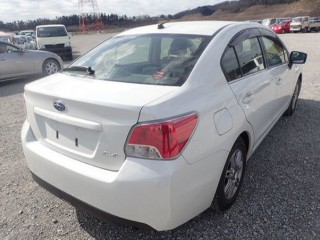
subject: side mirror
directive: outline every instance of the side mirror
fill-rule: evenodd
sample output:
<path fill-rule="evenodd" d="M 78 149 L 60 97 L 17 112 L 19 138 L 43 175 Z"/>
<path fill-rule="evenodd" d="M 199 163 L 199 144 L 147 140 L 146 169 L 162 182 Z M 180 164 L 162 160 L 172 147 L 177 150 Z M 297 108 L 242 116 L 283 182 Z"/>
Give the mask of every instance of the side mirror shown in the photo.
<path fill-rule="evenodd" d="M 302 52 L 296 51 L 292 51 L 290 54 L 290 59 L 289 61 L 290 65 L 295 64 L 303 64 L 305 63 L 307 58 L 307 54 Z"/>

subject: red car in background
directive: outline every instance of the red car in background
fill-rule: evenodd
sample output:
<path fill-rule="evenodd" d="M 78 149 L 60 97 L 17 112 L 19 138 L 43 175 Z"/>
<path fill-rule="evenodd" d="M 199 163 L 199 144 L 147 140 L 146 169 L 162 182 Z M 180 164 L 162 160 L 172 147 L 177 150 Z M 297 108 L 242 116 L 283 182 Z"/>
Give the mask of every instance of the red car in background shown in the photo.
<path fill-rule="evenodd" d="M 283 21 L 282 21 L 278 24 L 274 24 L 276 25 L 272 26 L 272 30 L 277 33 L 289 33 L 290 31 L 290 26 L 291 20 L 285 20 Z"/>

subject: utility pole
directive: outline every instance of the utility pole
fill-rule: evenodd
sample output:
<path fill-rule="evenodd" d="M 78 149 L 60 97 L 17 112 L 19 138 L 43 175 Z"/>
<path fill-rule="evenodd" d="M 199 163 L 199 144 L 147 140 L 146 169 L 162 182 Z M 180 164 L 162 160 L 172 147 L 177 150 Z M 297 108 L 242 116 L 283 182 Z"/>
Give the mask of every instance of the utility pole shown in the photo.
<path fill-rule="evenodd" d="M 80 13 L 79 16 L 79 30 L 82 32 L 86 32 L 94 30 L 101 31 L 104 27 L 101 17 L 101 13 L 100 13 L 98 5 L 97 0 L 78 0 L 78 5 Z"/>

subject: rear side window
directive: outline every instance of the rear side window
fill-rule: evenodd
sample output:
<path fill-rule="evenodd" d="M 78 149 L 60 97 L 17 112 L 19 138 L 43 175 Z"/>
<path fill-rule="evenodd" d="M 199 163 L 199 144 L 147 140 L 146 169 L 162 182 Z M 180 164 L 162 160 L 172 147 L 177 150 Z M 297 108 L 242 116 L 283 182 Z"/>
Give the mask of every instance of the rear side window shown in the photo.
<path fill-rule="evenodd" d="M 225 73 L 227 80 L 231 81 L 235 79 L 255 73 L 261 70 L 265 69 L 265 65 L 263 56 L 261 48 L 259 41 L 257 37 L 252 37 L 254 38 L 245 39 L 234 46 L 229 46 L 226 50 L 222 58 L 221 63 L 223 69 Z"/>
<path fill-rule="evenodd" d="M 234 49 L 234 47 L 231 47 L 227 48 L 222 58 L 222 59 L 221 63 L 224 69 L 224 71 L 228 80 L 230 81 L 241 77 L 241 71 L 239 65 Z"/>
<path fill-rule="evenodd" d="M 266 50 L 266 57 L 268 64 L 270 67 L 282 64 L 288 62 L 287 53 L 282 44 L 276 39 L 271 37 L 265 36 L 263 36 L 262 39 L 264 45 Z"/>

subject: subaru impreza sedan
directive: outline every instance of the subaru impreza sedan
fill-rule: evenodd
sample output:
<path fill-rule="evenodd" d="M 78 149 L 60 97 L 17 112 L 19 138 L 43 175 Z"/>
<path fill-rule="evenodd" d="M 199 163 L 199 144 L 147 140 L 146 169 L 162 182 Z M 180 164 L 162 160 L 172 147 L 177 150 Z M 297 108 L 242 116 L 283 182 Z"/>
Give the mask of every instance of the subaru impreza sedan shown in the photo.
<path fill-rule="evenodd" d="M 307 54 L 296 51 L 290 52 L 274 32 L 259 24 L 253 23 L 203 21 L 199 22 L 170 22 L 128 30 L 102 43 L 74 62 L 62 72 L 27 84 L 24 93 L 27 115 L 21 134 L 25 158 L 33 177 L 39 184 L 58 196 L 98 216 L 146 225 L 160 231 L 175 228 L 191 219 L 211 206 L 226 210 L 235 202 L 244 178 L 246 162 L 282 115 L 292 115 L 296 108 L 303 77 L 301 65 L 306 61 Z"/>

